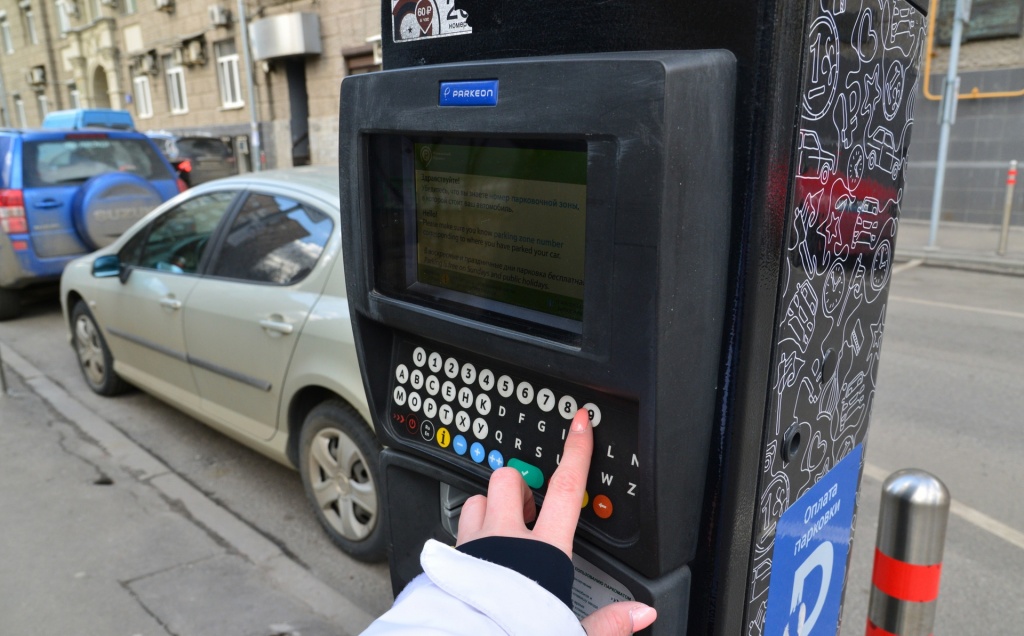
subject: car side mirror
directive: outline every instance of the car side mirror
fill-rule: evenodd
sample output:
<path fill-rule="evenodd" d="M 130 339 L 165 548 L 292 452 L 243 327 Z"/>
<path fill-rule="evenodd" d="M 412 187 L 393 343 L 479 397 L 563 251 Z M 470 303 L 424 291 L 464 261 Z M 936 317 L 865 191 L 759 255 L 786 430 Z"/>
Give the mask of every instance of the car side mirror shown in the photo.
<path fill-rule="evenodd" d="M 118 276 L 122 283 L 127 281 L 131 268 L 123 266 L 118 255 L 114 254 L 98 256 L 93 262 L 92 271 L 92 275 L 97 278 L 104 278 Z"/>

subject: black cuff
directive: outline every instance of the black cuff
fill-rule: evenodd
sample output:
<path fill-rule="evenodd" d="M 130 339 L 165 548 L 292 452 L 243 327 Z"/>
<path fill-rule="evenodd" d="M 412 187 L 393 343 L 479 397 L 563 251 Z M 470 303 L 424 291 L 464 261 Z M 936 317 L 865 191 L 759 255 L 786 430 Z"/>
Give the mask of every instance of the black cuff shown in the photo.
<path fill-rule="evenodd" d="M 574 579 L 574 569 L 571 561 L 561 550 L 547 543 L 530 539 L 507 537 L 485 537 L 457 546 L 458 550 L 470 555 L 513 570 L 535 581 L 565 604 L 572 610 L 572 587 Z"/>

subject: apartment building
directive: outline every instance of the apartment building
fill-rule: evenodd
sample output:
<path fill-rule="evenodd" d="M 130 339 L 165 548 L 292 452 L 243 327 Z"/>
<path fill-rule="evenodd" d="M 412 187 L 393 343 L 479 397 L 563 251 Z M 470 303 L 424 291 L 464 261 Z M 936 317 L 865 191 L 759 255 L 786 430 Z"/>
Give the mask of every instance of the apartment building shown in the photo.
<path fill-rule="evenodd" d="M 244 0 L 245 20 L 249 27 L 249 57 L 237 0 L 5 0 L 0 7 L 0 125 L 22 127 L 37 127 L 48 111 L 89 106 L 130 110 L 139 129 L 208 134 L 232 139 L 243 169 L 258 159 L 253 150 L 259 145 L 264 167 L 335 163 L 340 80 L 347 74 L 379 69 L 380 3 L 376 0 L 315 1 Z"/>

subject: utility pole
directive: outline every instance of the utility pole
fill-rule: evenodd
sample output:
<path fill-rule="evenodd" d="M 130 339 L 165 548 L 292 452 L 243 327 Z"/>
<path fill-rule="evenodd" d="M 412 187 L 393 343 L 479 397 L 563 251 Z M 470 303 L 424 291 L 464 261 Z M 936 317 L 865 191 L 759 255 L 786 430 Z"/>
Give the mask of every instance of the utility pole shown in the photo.
<path fill-rule="evenodd" d="M 935 248 L 940 214 L 951 127 L 955 120 L 959 89 L 958 65 L 960 48 L 964 27 L 970 20 L 971 0 L 957 0 L 955 9 L 948 68 L 940 110 L 940 136 L 934 185 L 928 248 Z"/>
<path fill-rule="evenodd" d="M 254 77 L 246 11 L 245 0 L 238 0 L 238 18 L 241 31 L 243 52 L 248 85 L 248 95 L 250 107 L 250 147 L 253 169 L 257 172 L 263 169 L 262 161 L 261 142 L 258 124 L 258 109 L 257 94 Z"/>

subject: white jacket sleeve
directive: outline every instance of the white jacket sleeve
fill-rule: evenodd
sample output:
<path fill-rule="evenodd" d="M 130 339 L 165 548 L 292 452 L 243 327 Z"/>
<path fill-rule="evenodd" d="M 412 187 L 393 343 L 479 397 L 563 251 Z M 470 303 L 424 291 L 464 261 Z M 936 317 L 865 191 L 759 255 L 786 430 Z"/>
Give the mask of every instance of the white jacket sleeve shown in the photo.
<path fill-rule="evenodd" d="M 585 636 L 585 632 L 573 612 L 556 597 L 532 580 L 510 569 L 471 556 L 431 539 L 425 544 L 420 558 L 424 572 L 410 583 L 397 598 L 392 608 L 371 625 L 361 636 L 486 636 L 507 634 L 521 636 Z"/>

